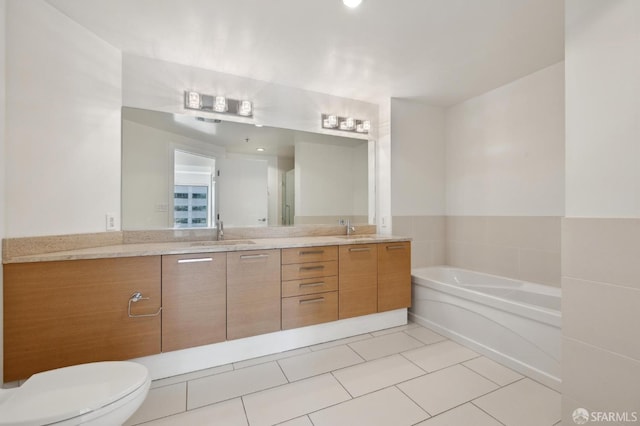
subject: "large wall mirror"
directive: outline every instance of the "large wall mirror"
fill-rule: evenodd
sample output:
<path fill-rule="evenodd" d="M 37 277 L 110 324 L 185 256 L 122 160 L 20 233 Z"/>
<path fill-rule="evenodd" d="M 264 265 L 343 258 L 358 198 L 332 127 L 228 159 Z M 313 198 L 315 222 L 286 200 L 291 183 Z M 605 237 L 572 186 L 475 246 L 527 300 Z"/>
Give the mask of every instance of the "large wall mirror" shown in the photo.
<path fill-rule="evenodd" d="M 225 226 L 240 227 L 334 224 L 347 219 L 354 223 L 374 223 L 375 199 L 375 142 L 360 139 L 265 127 L 188 115 L 166 113 L 125 107 L 122 112 L 122 230 L 215 227 L 218 220 L 222 220 Z"/>

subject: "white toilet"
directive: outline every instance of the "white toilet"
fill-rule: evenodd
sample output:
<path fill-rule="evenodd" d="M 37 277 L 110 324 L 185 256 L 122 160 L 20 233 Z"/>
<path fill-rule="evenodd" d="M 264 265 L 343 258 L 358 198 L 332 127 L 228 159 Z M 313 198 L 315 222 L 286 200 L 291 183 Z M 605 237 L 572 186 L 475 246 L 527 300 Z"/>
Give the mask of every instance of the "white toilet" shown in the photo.
<path fill-rule="evenodd" d="M 139 407 L 146 398 L 150 384 L 150 378 L 147 368 L 137 363 L 125 361 L 113 361 L 84 364 L 67 367 L 35 374 L 17 389 L 0 389 L 0 426 L 37 426 L 54 424 L 58 426 L 79 425 L 109 426 L 122 425 Z"/>

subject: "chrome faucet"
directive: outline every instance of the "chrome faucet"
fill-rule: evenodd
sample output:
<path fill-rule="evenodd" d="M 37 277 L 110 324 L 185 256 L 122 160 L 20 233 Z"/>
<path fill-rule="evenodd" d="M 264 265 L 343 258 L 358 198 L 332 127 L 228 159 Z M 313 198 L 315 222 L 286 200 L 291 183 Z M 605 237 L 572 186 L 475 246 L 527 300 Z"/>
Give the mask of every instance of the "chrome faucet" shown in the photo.
<path fill-rule="evenodd" d="M 217 222 L 217 240 L 220 241 L 224 240 L 224 230 L 223 221 L 219 220 Z"/>
<path fill-rule="evenodd" d="M 355 226 L 351 225 L 350 219 L 347 219 L 346 224 L 346 235 L 348 235 L 348 236 L 355 232 Z"/>

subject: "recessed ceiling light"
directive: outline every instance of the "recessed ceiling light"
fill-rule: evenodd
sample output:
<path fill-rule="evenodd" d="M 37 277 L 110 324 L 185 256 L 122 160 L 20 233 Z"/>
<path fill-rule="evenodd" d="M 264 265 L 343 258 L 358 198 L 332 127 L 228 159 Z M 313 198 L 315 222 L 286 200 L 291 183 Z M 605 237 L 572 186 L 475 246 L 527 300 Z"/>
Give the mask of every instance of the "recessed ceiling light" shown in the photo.
<path fill-rule="evenodd" d="M 354 8 L 360 5 L 362 1 L 363 0 L 343 0 L 344 5 L 348 6 L 346 7 Z"/>
<path fill-rule="evenodd" d="M 264 152 L 265 150 L 265 148 L 259 147 L 260 148 L 256 148 L 256 151 L 260 152 Z"/>

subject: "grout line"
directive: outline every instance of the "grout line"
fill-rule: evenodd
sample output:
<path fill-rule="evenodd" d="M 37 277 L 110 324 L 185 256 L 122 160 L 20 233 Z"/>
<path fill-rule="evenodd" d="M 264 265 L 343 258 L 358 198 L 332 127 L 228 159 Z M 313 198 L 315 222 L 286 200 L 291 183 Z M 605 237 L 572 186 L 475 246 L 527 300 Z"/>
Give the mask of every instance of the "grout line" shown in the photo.
<path fill-rule="evenodd" d="M 494 416 L 490 413 L 485 410 L 481 407 L 476 404 L 472 401 L 469 401 L 470 405 L 471 404 L 489 416 L 495 420 L 502 425 L 504 425 L 506 426 L 505 423 L 504 423 L 499 420 Z"/>
<path fill-rule="evenodd" d="M 355 398 L 342 382 L 334 375 L 334 371 L 331 371 L 330 373 L 334 379 L 347 393 L 351 398 L 351 400 L 355 399 Z"/>
<path fill-rule="evenodd" d="M 241 396 L 240 399 L 241 405 L 242 403 L 243 410 L 245 417 L 245 418 L 247 425 L 249 425 L 249 421 L 247 412 L 244 399 L 244 396 Z"/>
<path fill-rule="evenodd" d="M 397 385 L 399 384 L 397 384 L 392 387 L 394 387 L 404 395 L 411 401 L 419 408 L 429 416 L 427 419 L 424 419 L 419 422 L 421 422 L 430 418 L 434 417 L 423 407 L 412 398 L 399 387 Z M 418 376 L 421 377 L 423 376 Z"/>
<path fill-rule="evenodd" d="M 287 375 L 278 361 L 280 360 L 276 360 L 275 363 L 278 367 L 287 381 L 287 384 L 292 383 L 292 382 Z M 281 384 L 280 386 L 282 386 Z"/>
<path fill-rule="evenodd" d="M 490 381 L 495 384 L 501 388 L 515 382 L 515 381 L 509 383 L 505 385 L 503 385 L 477 371 L 466 365 L 464 363 L 478 358 L 478 357 L 458 363 L 460 365 L 466 368 L 476 374 Z"/>
<path fill-rule="evenodd" d="M 189 381 L 186 381 L 185 384 L 185 397 L 184 406 L 185 412 L 188 411 L 188 405 L 189 387 Z"/>

